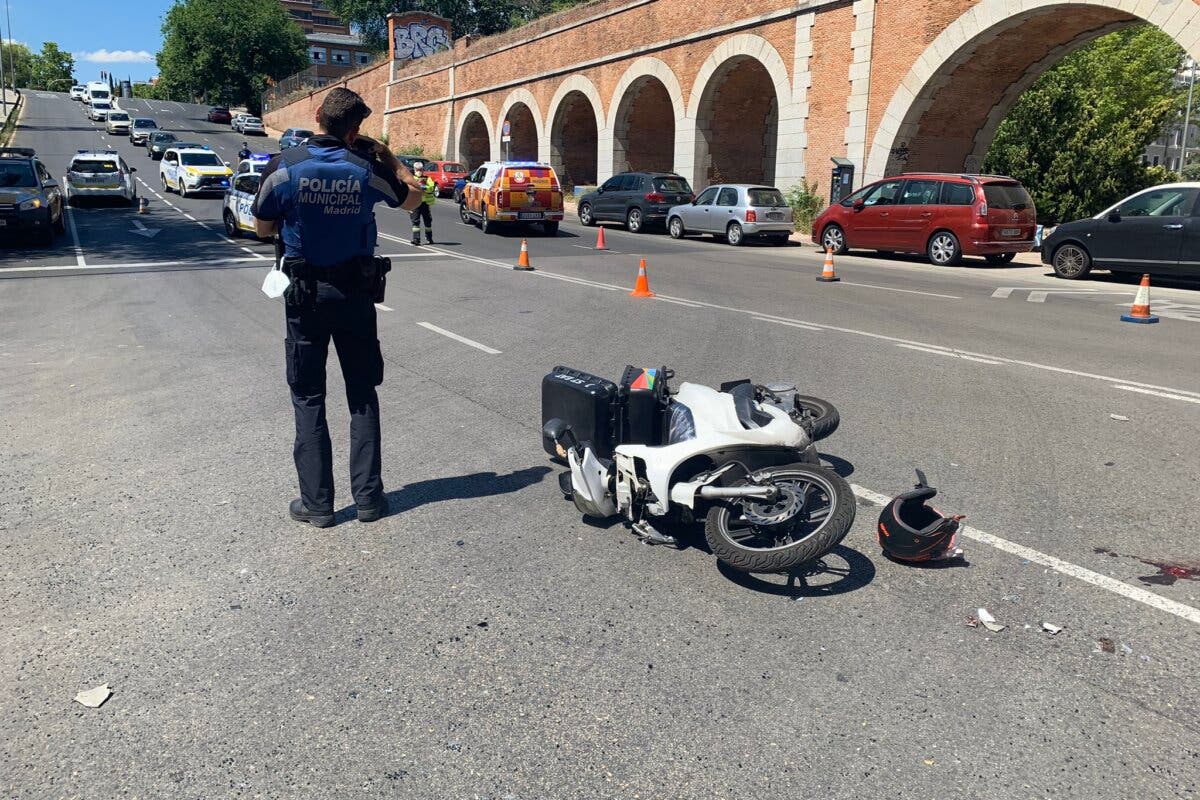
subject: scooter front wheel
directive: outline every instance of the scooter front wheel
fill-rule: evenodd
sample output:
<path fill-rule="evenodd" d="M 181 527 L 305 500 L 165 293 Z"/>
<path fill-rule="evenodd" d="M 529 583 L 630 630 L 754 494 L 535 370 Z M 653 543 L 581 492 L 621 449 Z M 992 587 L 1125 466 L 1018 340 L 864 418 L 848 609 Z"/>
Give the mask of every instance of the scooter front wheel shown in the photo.
<path fill-rule="evenodd" d="M 773 486 L 780 491 L 775 501 L 768 501 L 751 498 L 723 501 L 712 506 L 707 515 L 705 527 L 706 540 L 714 555 L 732 567 L 745 572 L 786 572 L 802 564 L 820 558 L 840 543 L 850 530 L 855 516 L 856 502 L 849 484 L 833 471 L 824 467 L 797 463 L 770 469 L 769 474 L 760 484 Z M 743 486 L 749 483 L 743 479 L 732 485 Z"/>
<path fill-rule="evenodd" d="M 840 424 L 840 414 L 834 405 L 826 400 L 812 396 L 796 395 L 796 402 L 802 412 L 801 424 L 807 431 L 814 442 L 824 439 L 833 434 L 838 428 Z"/>

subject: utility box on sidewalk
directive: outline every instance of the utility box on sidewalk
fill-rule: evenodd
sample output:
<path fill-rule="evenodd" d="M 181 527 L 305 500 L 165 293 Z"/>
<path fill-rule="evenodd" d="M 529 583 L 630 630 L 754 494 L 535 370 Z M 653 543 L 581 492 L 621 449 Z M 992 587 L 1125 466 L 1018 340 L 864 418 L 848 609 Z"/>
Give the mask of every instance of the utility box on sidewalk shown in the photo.
<path fill-rule="evenodd" d="M 834 165 L 831 175 L 831 187 L 830 204 L 838 203 L 852 192 L 853 187 L 855 167 L 853 162 L 848 159 L 835 156 L 830 158 Z"/>

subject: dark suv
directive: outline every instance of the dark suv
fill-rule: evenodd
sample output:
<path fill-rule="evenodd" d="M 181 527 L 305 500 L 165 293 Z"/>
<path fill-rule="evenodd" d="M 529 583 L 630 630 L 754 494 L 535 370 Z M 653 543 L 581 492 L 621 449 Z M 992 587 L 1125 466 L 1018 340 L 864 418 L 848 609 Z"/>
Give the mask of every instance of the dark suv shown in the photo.
<path fill-rule="evenodd" d="M 44 246 L 52 244 L 55 236 L 65 231 L 64 205 L 61 190 L 32 148 L 0 148 L 0 237 L 28 235 Z"/>
<path fill-rule="evenodd" d="M 674 173 L 626 172 L 611 177 L 595 191 L 586 194 L 579 200 L 578 213 L 581 224 L 589 226 L 601 221 L 622 221 L 630 232 L 642 232 L 648 224 L 664 224 L 671 207 L 691 202 L 694 195 L 686 179 Z"/>

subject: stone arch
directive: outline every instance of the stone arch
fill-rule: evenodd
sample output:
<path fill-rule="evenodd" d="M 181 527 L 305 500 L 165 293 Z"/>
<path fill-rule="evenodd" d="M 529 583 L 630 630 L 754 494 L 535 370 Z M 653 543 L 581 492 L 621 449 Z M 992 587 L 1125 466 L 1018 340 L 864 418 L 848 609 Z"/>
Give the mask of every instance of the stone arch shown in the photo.
<path fill-rule="evenodd" d="M 480 99 L 472 99 L 465 104 L 461 112 L 457 131 L 455 136 L 456 156 L 471 170 L 484 161 L 494 158 L 496 139 L 492 125 L 490 112 Z"/>
<path fill-rule="evenodd" d="M 1140 22 L 1152 23 L 1176 40 L 1194 58 L 1200 58 L 1200 6 L 1191 0 L 1168 0 L 1148 4 L 1143 0 L 982 0 L 942 31 L 917 59 L 892 96 L 873 137 L 862 179 L 867 182 L 906 169 L 977 170 L 999 123 L 1027 87 L 1070 51 L 1097 37 Z"/>
<path fill-rule="evenodd" d="M 495 131 L 502 131 L 504 121 L 509 118 L 512 122 L 512 141 L 509 146 L 510 157 L 516 160 L 546 160 L 548 156 L 547 138 L 544 134 L 543 115 L 537 100 L 527 88 L 513 89 L 502 104 Z M 500 154 L 504 152 L 504 145 L 500 142 Z"/>
<path fill-rule="evenodd" d="M 709 183 L 720 181 L 775 183 L 779 140 L 780 120 L 793 117 L 787 67 L 776 49 L 766 39 L 750 34 L 741 34 L 727 39 L 717 46 L 702 65 L 693 84 L 688 110 L 688 118 L 694 121 L 694 176 L 697 190 Z M 719 98 L 723 90 L 730 94 L 727 98 Z"/>
<path fill-rule="evenodd" d="M 561 83 L 550 102 L 545 128 L 548 132 L 549 160 L 565 186 L 590 185 L 597 183 L 598 171 L 598 149 L 601 133 L 605 128 L 605 120 L 600 93 L 592 82 L 583 75 L 573 74 Z"/>
<path fill-rule="evenodd" d="M 682 144 L 689 128 L 684 124 L 686 108 L 678 79 L 664 62 L 654 57 L 641 57 L 629 65 L 616 84 L 608 111 L 607 123 L 601 137 L 599 178 L 631 169 L 654 169 L 682 171 L 687 168 L 681 161 Z M 661 108 L 661 103 L 669 103 L 673 112 L 670 116 L 646 113 Z"/>

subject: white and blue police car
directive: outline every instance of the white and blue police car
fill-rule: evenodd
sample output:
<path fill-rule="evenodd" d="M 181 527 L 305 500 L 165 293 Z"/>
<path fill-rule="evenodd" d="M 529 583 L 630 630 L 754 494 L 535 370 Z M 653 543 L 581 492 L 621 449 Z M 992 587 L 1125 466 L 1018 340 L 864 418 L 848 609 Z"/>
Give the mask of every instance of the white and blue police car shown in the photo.
<path fill-rule="evenodd" d="M 176 191 L 184 198 L 194 193 L 211 192 L 223 192 L 230 187 L 233 172 L 217 154 L 207 147 L 185 147 L 175 146 L 165 152 L 160 163 L 160 181 L 165 192 Z"/>
<path fill-rule="evenodd" d="M 230 239 L 245 236 L 256 238 L 254 218 L 251 209 L 261 181 L 261 166 L 258 171 L 238 173 L 233 177 L 231 185 L 224 195 L 222 215 L 226 234 Z"/>

